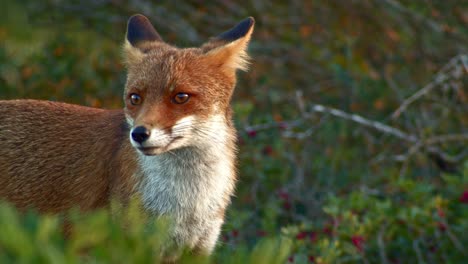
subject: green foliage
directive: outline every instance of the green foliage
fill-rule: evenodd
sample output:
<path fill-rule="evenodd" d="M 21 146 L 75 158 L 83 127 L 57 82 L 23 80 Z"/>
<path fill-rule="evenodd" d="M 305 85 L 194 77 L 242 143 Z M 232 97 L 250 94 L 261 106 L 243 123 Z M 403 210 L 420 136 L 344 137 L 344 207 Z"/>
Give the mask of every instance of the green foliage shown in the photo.
<path fill-rule="evenodd" d="M 138 202 L 134 201 L 127 209 L 115 205 L 112 210 L 101 210 L 86 214 L 71 211 L 67 217 L 40 215 L 33 212 L 20 213 L 6 203 L 0 204 L 0 231 L 2 235 L 0 239 L 0 262 L 5 263 L 149 263 L 159 263 L 162 259 L 161 253 L 171 242 L 167 235 L 170 228 L 170 219 L 159 218 L 155 219 L 149 217 L 141 211 Z M 218 252 L 214 258 L 210 259 L 204 256 L 194 256 L 190 252 L 186 252 L 180 256 L 180 263 L 216 263 L 217 258 L 224 263 L 284 263 L 291 251 L 291 240 L 286 238 L 271 238 L 260 241 L 250 252 L 246 250 L 236 250 L 236 252 Z M 69 229 L 68 234 L 64 239 L 65 227 Z"/>
<path fill-rule="evenodd" d="M 233 102 L 236 126 L 239 131 L 239 184 L 220 239 L 220 245 L 211 259 L 196 259 L 188 253 L 182 257 L 186 262 L 215 263 L 416 263 L 461 263 L 466 257 L 468 222 L 468 163 L 465 155 L 460 156 L 450 174 L 422 148 L 410 155 L 412 145 L 395 138 L 370 131 L 327 115 L 314 115 L 305 120 L 294 96 L 301 89 L 304 103 L 319 103 L 379 120 L 423 138 L 466 131 L 468 126 L 466 76 L 445 83 L 431 95 L 422 98 L 397 119 L 387 118 L 403 100 L 432 81 L 434 74 L 456 54 L 467 54 L 468 38 L 466 8 L 463 0 L 443 1 L 313 1 L 275 2 L 260 0 L 243 3 L 232 1 L 211 2 L 185 1 L 7 1 L 2 4 L 0 19 L 0 99 L 31 98 L 62 101 L 103 108 L 121 108 L 125 74 L 121 61 L 121 50 L 127 17 L 137 12 L 147 15 L 166 41 L 183 46 L 197 45 L 227 29 L 248 15 L 256 17 L 256 26 L 249 53 L 254 57 L 251 71 L 240 74 Z M 38 216 L 33 213 L 18 213 L 4 204 L 0 209 L 0 262 L 67 262 L 110 262 L 125 263 L 158 261 L 157 248 L 164 244 L 164 224 L 155 224 L 136 212 L 111 214 L 101 211 L 84 216 L 72 213 L 69 217 L 77 231 L 65 240 L 61 234 L 63 218 L 56 216 Z M 458 144 L 437 144 L 451 155 L 466 154 L 466 140 Z M 310 136 L 302 138 L 296 136 L 311 130 Z"/>
<path fill-rule="evenodd" d="M 334 197 L 329 198 L 324 210 L 330 218 L 333 224 L 332 238 L 337 242 L 337 249 L 342 253 L 326 263 L 335 262 L 348 256 L 352 259 L 365 259 L 373 263 L 405 260 L 411 262 L 421 261 L 418 255 L 424 253 L 424 260 L 439 263 L 456 263 L 466 257 L 464 245 L 468 242 L 463 234 L 466 229 L 466 224 L 462 219 L 466 214 L 466 206 L 459 199 L 466 185 L 467 175 L 464 176 L 465 180 L 460 180 L 460 176 L 446 176 L 447 180 L 437 187 L 428 183 L 422 183 L 407 179 L 396 179 L 387 190 L 368 190 L 354 191 L 345 199 Z M 450 178 L 458 183 L 450 182 Z M 327 255 L 323 257 L 330 259 Z"/>
<path fill-rule="evenodd" d="M 0 259 L 2 263 L 78 263 L 82 262 L 97 263 L 154 263 L 159 261 L 160 257 L 159 251 L 168 240 L 166 234 L 168 229 L 167 220 L 161 219 L 154 221 L 150 220 L 133 205 L 127 210 L 119 210 L 113 214 L 103 210 L 84 215 L 72 211 L 67 217 L 51 216 L 39 216 L 33 212 L 19 213 L 7 204 L 1 204 L 0 209 L 0 230 L 3 234 L 0 243 Z M 64 239 L 64 228 L 71 226 L 68 239 Z"/>

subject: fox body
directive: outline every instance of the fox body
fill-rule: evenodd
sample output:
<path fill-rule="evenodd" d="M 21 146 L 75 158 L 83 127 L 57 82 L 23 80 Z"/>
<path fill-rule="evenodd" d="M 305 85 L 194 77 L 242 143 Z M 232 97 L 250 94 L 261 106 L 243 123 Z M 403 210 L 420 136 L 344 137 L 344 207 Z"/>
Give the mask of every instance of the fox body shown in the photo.
<path fill-rule="evenodd" d="M 210 40 L 199 48 L 179 49 L 164 42 L 145 16 L 135 15 L 129 19 L 124 49 L 125 62 L 128 72 L 124 94 L 125 108 L 121 110 L 105 110 L 61 103 L 35 100 L 20 100 L 0 101 L 0 198 L 11 202 L 20 208 L 33 208 L 46 213 L 57 213 L 75 207 L 85 211 L 108 206 L 113 197 L 125 202 L 135 194 L 141 197 L 143 209 L 156 216 L 167 215 L 174 219 L 172 237 L 177 245 L 185 246 L 206 254 L 213 250 L 235 185 L 236 132 L 232 124 L 230 102 L 236 81 L 236 69 L 246 70 L 247 64 L 246 48 L 253 30 L 254 20 L 249 17 L 230 30 Z"/>

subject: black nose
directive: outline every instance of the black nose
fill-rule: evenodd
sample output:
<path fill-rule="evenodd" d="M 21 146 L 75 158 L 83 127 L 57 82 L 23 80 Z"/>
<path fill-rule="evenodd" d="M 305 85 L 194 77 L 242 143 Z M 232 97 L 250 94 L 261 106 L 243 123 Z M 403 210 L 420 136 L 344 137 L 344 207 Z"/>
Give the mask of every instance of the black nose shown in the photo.
<path fill-rule="evenodd" d="M 135 128 L 134 128 L 131 133 L 131 136 L 133 140 L 139 143 L 142 143 L 148 139 L 150 135 L 150 130 L 143 126 L 139 126 Z"/>

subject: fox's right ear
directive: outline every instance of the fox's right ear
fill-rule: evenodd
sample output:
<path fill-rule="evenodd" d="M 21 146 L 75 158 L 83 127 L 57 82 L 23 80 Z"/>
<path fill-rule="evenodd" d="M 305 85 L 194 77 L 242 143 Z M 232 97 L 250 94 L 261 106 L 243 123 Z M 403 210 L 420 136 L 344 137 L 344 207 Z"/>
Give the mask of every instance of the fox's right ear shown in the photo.
<path fill-rule="evenodd" d="M 246 50 L 252 34 L 255 22 L 254 17 L 248 17 L 229 30 L 219 35 L 203 45 L 201 48 L 205 53 L 205 58 L 211 63 L 219 67 L 226 72 L 231 74 L 235 74 L 236 69 L 247 70 L 249 63 L 249 57 Z"/>
<path fill-rule="evenodd" d="M 124 52 L 126 63 L 129 64 L 135 63 L 139 61 L 143 58 L 145 50 L 143 49 L 144 43 L 153 42 L 164 42 L 160 36 L 146 16 L 139 14 L 134 15 L 128 20 L 126 36 L 124 47 Z"/>

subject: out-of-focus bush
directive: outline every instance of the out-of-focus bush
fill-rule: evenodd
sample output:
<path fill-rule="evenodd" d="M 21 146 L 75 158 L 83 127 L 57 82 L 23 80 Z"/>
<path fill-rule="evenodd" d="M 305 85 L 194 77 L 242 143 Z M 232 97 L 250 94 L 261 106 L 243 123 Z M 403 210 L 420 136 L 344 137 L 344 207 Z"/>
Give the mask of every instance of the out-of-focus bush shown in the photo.
<path fill-rule="evenodd" d="M 2 234 L 0 238 L 0 262 L 5 263 L 159 263 L 164 259 L 160 252 L 171 243 L 167 235 L 170 225 L 170 219 L 161 218 L 153 219 L 141 211 L 138 201 L 134 200 L 129 207 L 124 209 L 118 206 L 113 206 L 113 210 L 101 210 L 86 214 L 73 211 L 64 216 L 41 216 L 31 211 L 24 213 L 18 213 L 13 207 L 4 203 L 0 204 L 0 230 Z M 291 249 L 291 238 L 269 238 L 261 241 L 251 252 L 239 250 L 230 254 L 224 259 L 220 257 L 194 256 L 188 252 L 182 253 L 179 259 L 179 263 L 225 263 L 284 263 Z M 65 239 L 64 237 L 65 227 L 68 231 Z"/>

